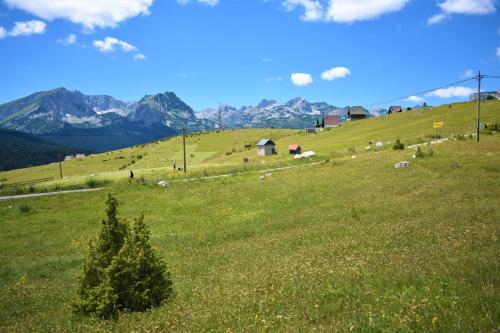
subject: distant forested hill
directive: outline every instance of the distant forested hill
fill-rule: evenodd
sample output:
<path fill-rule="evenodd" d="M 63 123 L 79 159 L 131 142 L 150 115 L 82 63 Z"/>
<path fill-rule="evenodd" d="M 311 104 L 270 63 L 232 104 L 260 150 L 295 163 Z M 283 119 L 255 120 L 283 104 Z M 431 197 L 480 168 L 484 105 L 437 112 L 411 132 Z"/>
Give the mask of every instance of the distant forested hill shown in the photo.
<path fill-rule="evenodd" d="M 3 171 L 31 166 L 41 165 L 63 160 L 66 155 L 73 155 L 77 153 L 88 153 L 88 151 L 84 151 L 72 148 L 62 147 L 44 140 L 35 135 L 7 129 L 0 129 L 0 171 Z"/>

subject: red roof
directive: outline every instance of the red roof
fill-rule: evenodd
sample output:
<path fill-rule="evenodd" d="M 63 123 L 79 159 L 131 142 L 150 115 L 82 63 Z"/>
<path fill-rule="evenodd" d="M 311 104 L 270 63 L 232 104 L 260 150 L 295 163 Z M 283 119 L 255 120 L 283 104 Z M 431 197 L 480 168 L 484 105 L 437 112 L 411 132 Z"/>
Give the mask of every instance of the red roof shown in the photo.
<path fill-rule="evenodd" d="M 328 115 L 324 117 L 324 122 L 325 126 L 331 125 L 336 126 L 340 125 L 341 121 L 340 122 L 340 117 L 336 115 Z"/>
<path fill-rule="evenodd" d="M 299 149 L 301 147 L 297 144 L 291 144 L 288 148 L 289 151 L 295 151 Z"/>
<path fill-rule="evenodd" d="M 396 112 L 402 112 L 402 107 L 400 106 L 391 106 L 389 109 L 390 114 L 391 113 Z"/>

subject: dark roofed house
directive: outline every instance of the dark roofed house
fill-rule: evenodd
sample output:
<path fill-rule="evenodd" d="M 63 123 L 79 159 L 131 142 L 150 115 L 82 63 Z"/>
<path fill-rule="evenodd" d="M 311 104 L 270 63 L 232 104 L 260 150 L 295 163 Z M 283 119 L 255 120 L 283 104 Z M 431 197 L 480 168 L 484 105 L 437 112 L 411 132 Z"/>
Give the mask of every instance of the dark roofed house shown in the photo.
<path fill-rule="evenodd" d="M 257 154 L 260 156 L 266 156 L 276 154 L 276 149 L 275 151 L 276 144 L 270 139 L 263 139 L 258 142 L 257 147 Z"/>
<path fill-rule="evenodd" d="M 402 112 L 402 107 L 400 106 L 391 106 L 389 109 L 388 114 L 394 114 L 392 113 Z"/>
<path fill-rule="evenodd" d="M 290 154 L 301 154 L 301 149 L 300 145 L 296 144 L 291 144 L 288 148 Z"/>
<path fill-rule="evenodd" d="M 347 114 L 349 119 L 352 120 L 357 120 L 364 119 L 368 117 L 369 113 L 366 109 L 361 106 L 356 106 L 352 107 L 349 107 L 348 110 Z"/>
<path fill-rule="evenodd" d="M 326 115 L 324 118 L 324 127 L 329 128 L 336 127 L 340 126 L 341 122 L 340 117 L 337 115 Z"/>

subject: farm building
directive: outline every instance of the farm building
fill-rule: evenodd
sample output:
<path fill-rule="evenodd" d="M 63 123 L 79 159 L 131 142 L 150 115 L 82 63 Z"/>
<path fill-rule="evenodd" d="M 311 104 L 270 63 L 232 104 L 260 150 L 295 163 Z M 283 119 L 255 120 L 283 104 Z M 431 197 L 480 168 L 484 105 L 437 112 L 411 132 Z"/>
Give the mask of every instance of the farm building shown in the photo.
<path fill-rule="evenodd" d="M 324 118 L 324 127 L 329 128 L 337 127 L 340 126 L 341 122 L 340 117 L 337 115 L 326 115 Z"/>
<path fill-rule="evenodd" d="M 388 114 L 394 114 L 392 113 L 402 112 L 402 107 L 400 106 L 391 106 L 388 111 Z"/>
<path fill-rule="evenodd" d="M 73 157 L 75 156 L 69 155 L 67 156 L 65 156 L 64 161 L 69 161 L 75 158 Z"/>
<path fill-rule="evenodd" d="M 496 99 L 500 99 L 500 90 L 496 91 L 481 92 L 480 95 L 481 100 Z M 478 97 L 478 95 L 479 94 L 475 93 L 470 96 L 470 101 L 477 101 Z"/>
<path fill-rule="evenodd" d="M 308 134 L 315 134 L 317 133 L 319 129 L 317 128 L 305 128 L 305 133 Z"/>
<path fill-rule="evenodd" d="M 266 156 L 276 154 L 276 144 L 270 139 L 263 139 L 258 142 L 257 147 L 257 155 L 262 156 Z"/>
<path fill-rule="evenodd" d="M 300 145 L 296 144 L 291 144 L 288 148 L 290 154 L 301 154 L 301 149 Z"/>
<path fill-rule="evenodd" d="M 361 106 L 356 106 L 352 107 L 349 107 L 348 110 L 347 114 L 349 119 L 352 120 L 357 120 L 364 119 L 368 117 L 369 113 L 366 109 Z"/>
<path fill-rule="evenodd" d="M 83 160 L 83 159 L 85 156 L 85 154 L 76 154 L 75 157 L 75 159 L 79 160 Z"/>

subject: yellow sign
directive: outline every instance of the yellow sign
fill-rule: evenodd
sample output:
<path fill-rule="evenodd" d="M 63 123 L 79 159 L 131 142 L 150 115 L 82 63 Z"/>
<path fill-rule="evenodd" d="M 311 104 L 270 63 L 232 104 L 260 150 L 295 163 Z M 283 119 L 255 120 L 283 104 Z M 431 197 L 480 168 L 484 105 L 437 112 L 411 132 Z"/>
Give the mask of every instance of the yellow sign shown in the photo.
<path fill-rule="evenodd" d="M 443 128 L 444 123 L 442 122 L 434 122 L 433 127 L 435 129 Z"/>

